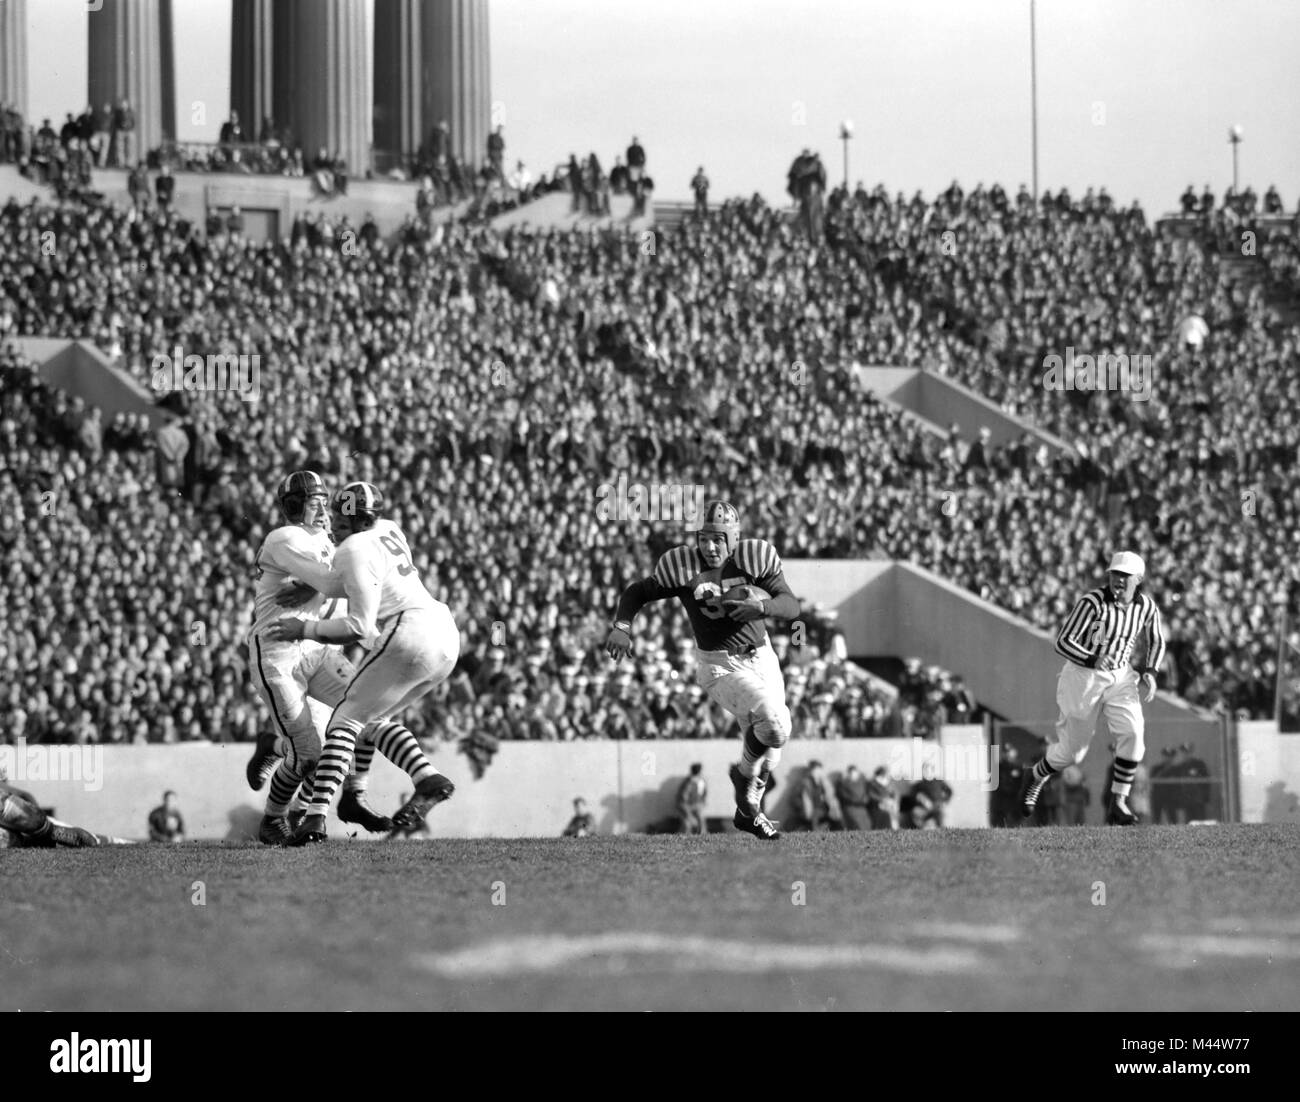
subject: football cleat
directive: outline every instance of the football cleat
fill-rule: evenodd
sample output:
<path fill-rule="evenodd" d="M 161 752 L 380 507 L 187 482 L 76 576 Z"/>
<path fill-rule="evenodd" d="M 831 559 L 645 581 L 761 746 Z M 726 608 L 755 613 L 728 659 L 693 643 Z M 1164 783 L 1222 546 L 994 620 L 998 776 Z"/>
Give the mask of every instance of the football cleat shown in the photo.
<path fill-rule="evenodd" d="M 368 803 L 365 791 L 344 789 L 340 796 L 337 811 L 337 816 L 341 822 L 355 824 L 370 832 L 378 833 L 391 831 L 394 825 L 392 820 L 377 813 Z"/>
<path fill-rule="evenodd" d="M 287 817 L 289 827 L 292 832 L 296 832 L 300 826 L 307 813 L 305 808 L 297 808 L 289 811 Z"/>
<path fill-rule="evenodd" d="M 274 732 L 264 731 L 257 735 L 254 754 L 246 765 L 246 779 L 252 791 L 259 791 L 273 772 L 280 759 L 276 749 L 278 740 Z"/>
<path fill-rule="evenodd" d="M 733 764 L 729 771 L 729 778 L 732 782 L 737 809 L 752 817 L 759 812 L 762 791 L 766 784 L 756 775 L 749 779 L 742 774 L 737 764 Z"/>
<path fill-rule="evenodd" d="M 1032 768 L 1026 774 L 1022 785 L 1020 799 L 1020 809 L 1022 817 L 1026 819 L 1030 818 L 1034 815 L 1039 797 L 1044 787 L 1050 781 L 1051 776 L 1040 781 L 1035 779 Z"/>
<path fill-rule="evenodd" d="M 325 842 L 327 838 L 325 819 L 324 815 L 307 815 L 286 843 L 289 847 L 296 847 Z"/>
<path fill-rule="evenodd" d="M 1106 821 L 1107 825 L 1129 826 L 1137 824 L 1140 820 L 1140 816 L 1129 807 L 1125 797 L 1117 796 L 1112 793 L 1109 802 Z"/>
<path fill-rule="evenodd" d="M 264 815 L 259 826 L 258 835 L 258 840 L 264 844 L 278 846 L 287 845 L 292 836 L 293 832 L 286 818 L 282 816 Z"/>
<path fill-rule="evenodd" d="M 779 840 L 780 835 L 777 829 L 778 824 L 769 819 L 766 815 L 760 812 L 752 816 L 746 816 L 739 808 L 734 816 L 733 823 L 737 829 L 765 840 Z"/>
<path fill-rule="evenodd" d="M 418 825 L 435 805 L 450 798 L 455 790 L 455 786 L 442 773 L 419 781 L 412 796 L 392 817 L 392 824 L 395 829 L 409 830 Z"/>
<path fill-rule="evenodd" d="M 55 845 L 75 848 L 97 846 L 101 844 L 99 837 L 90 832 L 78 827 L 56 823 L 52 823 L 52 835 Z"/>

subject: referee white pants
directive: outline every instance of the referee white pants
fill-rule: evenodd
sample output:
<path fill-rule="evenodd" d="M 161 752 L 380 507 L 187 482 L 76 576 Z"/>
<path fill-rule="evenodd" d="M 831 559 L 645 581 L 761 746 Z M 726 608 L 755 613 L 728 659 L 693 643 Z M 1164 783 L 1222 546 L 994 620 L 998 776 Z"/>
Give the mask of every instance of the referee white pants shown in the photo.
<path fill-rule="evenodd" d="M 1120 670 L 1104 671 L 1089 669 L 1066 661 L 1058 678 L 1057 701 L 1060 712 L 1055 728 L 1055 737 L 1046 753 L 1047 763 L 1057 770 L 1083 761 L 1096 728 L 1099 715 L 1103 715 L 1110 733 L 1116 744 L 1116 756 L 1139 762 L 1144 754 L 1144 718 L 1138 693 L 1139 676 L 1136 670 L 1127 666 Z"/>
<path fill-rule="evenodd" d="M 738 720 L 744 734 L 752 729 L 759 742 L 768 747 L 781 747 L 788 741 L 793 724 L 787 705 L 784 681 L 779 661 L 767 639 L 751 654 L 732 655 L 726 651 L 697 651 L 698 661 L 696 679 L 709 697 Z"/>
<path fill-rule="evenodd" d="M 449 676 L 455 667 L 460 651 L 460 635 L 450 611 L 439 603 L 434 608 L 407 610 L 396 615 L 385 627 L 349 682 L 329 722 L 329 728 L 346 727 L 356 735 L 369 724 L 395 715 L 420 699 Z"/>

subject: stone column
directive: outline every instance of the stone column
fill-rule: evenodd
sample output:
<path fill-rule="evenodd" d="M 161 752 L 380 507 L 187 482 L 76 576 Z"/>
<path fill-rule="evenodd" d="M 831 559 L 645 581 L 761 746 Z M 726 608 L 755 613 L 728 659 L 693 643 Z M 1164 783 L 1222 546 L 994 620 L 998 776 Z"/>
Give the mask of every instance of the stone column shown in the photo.
<path fill-rule="evenodd" d="M 379 152 L 408 156 L 418 151 L 427 138 L 431 124 L 424 118 L 421 106 L 421 0 L 374 0 L 374 147 Z"/>
<path fill-rule="evenodd" d="M 422 51 L 422 97 L 426 132 L 444 118 L 449 124 L 451 150 L 467 165 L 477 168 L 486 161 L 486 139 L 491 127 L 490 65 L 487 0 L 423 0 L 421 33 Z"/>
<path fill-rule="evenodd" d="M 369 167 L 372 117 L 371 67 L 365 32 L 366 0 L 289 0 L 276 5 L 274 22 L 275 92 L 277 123 L 283 112 L 302 148 L 305 162 L 309 167 L 323 145 L 331 155 L 344 157 L 350 177 L 362 177 Z M 284 23 L 289 24 L 287 38 L 280 30 Z"/>
<path fill-rule="evenodd" d="M 263 118 L 270 115 L 278 126 L 283 124 L 275 117 L 273 63 L 273 29 L 272 0 L 233 0 L 232 24 L 230 48 L 231 66 L 230 109 L 238 114 L 246 141 L 256 141 L 260 136 Z"/>
<path fill-rule="evenodd" d="M 128 100 L 135 114 L 136 123 L 126 155 L 133 162 L 158 146 L 164 136 L 175 134 L 174 89 L 164 87 L 174 74 L 170 0 L 102 0 L 102 8 L 88 11 L 88 100 L 97 112 L 106 101 L 116 106 L 124 99 Z"/>
<path fill-rule="evenodd" d="M 12 105 L 26 120 L 28 99 L 27 34 L 26 0 L 0 0 L 0 104 Z"/>

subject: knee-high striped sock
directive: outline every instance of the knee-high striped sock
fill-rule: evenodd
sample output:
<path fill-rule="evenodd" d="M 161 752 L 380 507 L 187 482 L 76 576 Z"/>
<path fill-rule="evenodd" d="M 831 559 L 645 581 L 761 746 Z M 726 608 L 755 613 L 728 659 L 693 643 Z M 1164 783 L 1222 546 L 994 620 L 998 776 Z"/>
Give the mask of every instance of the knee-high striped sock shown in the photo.
<path fill-rule="evenodd" d="M 1116 756 L 1113 765 L 1113 776 L 1111 790 L 1114 795 L 1126 799 L 1130 794 L 1138 762 Z"/>
<path fill-rule="evenodd" d="M 280 817 L 286 815 L 290 804 L 298 790 L 302 777 L 297 771 L 288 765 L 287 760 L 282 759 L 276 767 L 272 775 L 265 810 L 265 815 Z"/>
<path fill-rule="evenodd" d="M 348 772 L 355 748 L 356 733 L 347 727 L 339 727 L 328 730 L 322 753 L 315 770 L 313 789 L 309 815 L 325 815 L 344 778 Z"/>
<path fill-rule="evenodd" d="M 1036 763 L 1031 771 L 1031 780 L 1024 797 L 1025 802 L 1031 806 L 1035 804 L 1043 788 L 1057 770 L 1047 762 L 1045 758 Z"/>
<path fill-rule="evenodd" d="M 439 773 L 428 759 L 414 735 L 402 725 L 395 722 L 385 722 L 375 732 L 375 746 L 386 758 L 405 771 L 415 783 Z"/>
<path fill-rule="evenodd" d="M 352 770 L 344 780 L 343 787 L 345 791 L 365 792 L 368 786 L 369 773 L 376 748 L 372 738 L 362 738 L 356 745 L 353 762 Z"/>
<path fill-rule="evenodd" d="M 759 771 L 759 764 L 764 758 L 770 749 L 759 741 L 751 728 L 745 728 L 742 735 L 742 757 L 738 767 L 741 774 L 749 779 L 755 777 Z"/>

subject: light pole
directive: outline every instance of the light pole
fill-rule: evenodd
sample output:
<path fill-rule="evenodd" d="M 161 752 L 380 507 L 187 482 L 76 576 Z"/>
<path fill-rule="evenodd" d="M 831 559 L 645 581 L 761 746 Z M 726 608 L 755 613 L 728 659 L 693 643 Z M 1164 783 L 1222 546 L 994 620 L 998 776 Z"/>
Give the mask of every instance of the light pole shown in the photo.
<path fill-rule="evenodd" d="M 843 170 L 844 188 L 847 193 L 849 176 L 848 169 L 848 144 L 853 136 L 853 124 L 851 120 L 844 120 L 840 127 L 839 136 L 843 144 Z"/>
<path fill-rule="evenodd" d="M 1243 131 L 1241 125 L 1233 125 L 1229 131 L 1229 141 L 1232 146 L 1233 164 L 1233 193 L 1235 198 L 1238 192 L 1238 147 L 1243 139 Z"/>

